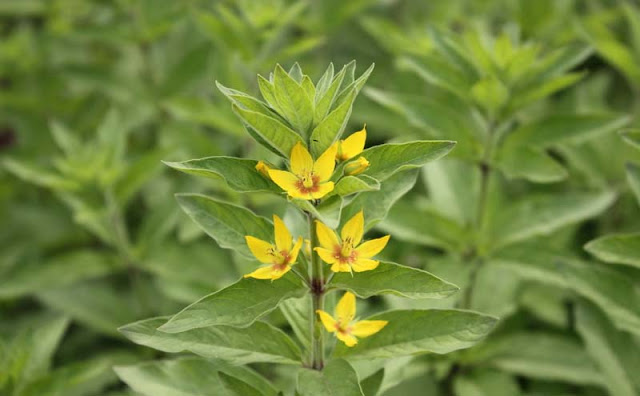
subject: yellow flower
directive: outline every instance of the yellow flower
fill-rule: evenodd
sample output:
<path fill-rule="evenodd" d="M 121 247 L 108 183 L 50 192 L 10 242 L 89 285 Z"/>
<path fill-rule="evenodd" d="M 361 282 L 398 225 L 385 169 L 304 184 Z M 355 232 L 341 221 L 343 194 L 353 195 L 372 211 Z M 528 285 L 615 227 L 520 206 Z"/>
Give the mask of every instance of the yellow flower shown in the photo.
<path fill-rule="evenodd" d="M 345 174 L 350 175 L 357 175 L 365 171 L 369 167 L 370 163 L 367 159 L 363 157 L 359 157 L 359 158 L 347 164 L 344 169 L 345 170 Z"/>
<path fill-rule="evenodd" d="M 303 241 L 299 236 L 294 246 L 292 236 L 282 221 L 278 216 L 274 215 L 275 245 L 251 236 L 245 236 L 246 241 L 249 248 L 255 257 L 261 262 L 270 265 L 259 268 L 255 271 L 243 277 L 251 277 L 258 279 L 269 279 L 274 280 L 278 279 L 288 272 L 295 263 Z"/>
<path fill-rule="evenodd" d="M 317 310 L 316 312 L 319 316 L 322 323 L 328 332 L 336 333 L 337 338 L 343 342 L 349 347 L 356 345 L 358 341 L 356 337 L 368 337 L 378 332 L 389 323 L 388 321 L 380 320 L 368 320 L 352 322 L 356 313 L 356 307 L 355 296 L 347 291 L 337 304 L 335 311 L 335 319 L 325 311 Z"/>
<path fill-rule="evenodd" d="M 255 168 L 258 172 L 265 176 L 265 177 L 270 178 L 268 173 L 272 168 L 263 161 L 260 160 L 256 165 Z"/>
<path fill-rule="evenodd" d="M 338 161 L 345 161 L 354 157 L 362 152 L 364 148 L 366 139 L 366 123 L 362 130 L 354 133 L 345 139 L 339 141 L 337 153 L 336 157 Z"/>
<path fill-rule="evenodd" d="M 361 243 L 364 231 L 364 219 L 363 212 L 361 211 L 354 216 L 343 226 L 340 237 L 332 230 L 320 221 L 316 221 L 316 230 L 319 242 L 321 246 L 314 249 L 325 263 L 332 264 L 331 270 L 335 272 L 360 272 L 375 269 L 380 262 L 370 259 L 384 249 L 390 237 L 389 235 Z"/>
<path fill-rule="evenodd" d="M 306 200 L 319 199 L 334 189 L 334 183 L 329 181 L 335 167 L 335 159 L 337 148 L 336 143 L 329 148 L 314 162 L 310 154 L 302 143 L 298 142 L 293 148 L 291 152 L 290 167 L 291 172 L 279 170 L 270 169 L 268 173 L 272 180 L 292 197 Z"/>

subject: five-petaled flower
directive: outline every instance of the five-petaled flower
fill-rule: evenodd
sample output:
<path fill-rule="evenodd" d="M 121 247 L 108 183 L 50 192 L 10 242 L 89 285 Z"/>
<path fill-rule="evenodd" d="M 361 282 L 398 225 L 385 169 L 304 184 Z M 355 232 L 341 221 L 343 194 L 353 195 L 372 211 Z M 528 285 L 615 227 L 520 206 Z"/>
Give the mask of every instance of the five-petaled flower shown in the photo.
<path fill-rule="evenodd" d="M 362 210 L 354 216 L 346 222 L 341 231 L 340 237 L 332 230 L 320 221 L 316 221 L 316 230 L 319 242 L 321 246 L 314 249 L 325 263 L 332 264 L 331 270 L 335 272 L 360 272 L 375 269 L 380 262 L 370 259 L 384 249 L 390 237 L 389 235 L 361 243 L 364 232 L 364 216 Z"/>
<path fill-rule="evenodd" d="M 315 162 L 308 151 L 302 143 L 298 142 L 293 148 L 291 152 L 290 167 L 291 172 L 281 170 L 269 169 L 268 174 L 275 183 L 288 193 L 289 197 L 307 200 L 320 199 L 328 193 L 332 191 L 334 187 L 334 183 L 329 180 L 333 173 L 335 166 L 335 160 L 337 149 L 337 144 L 334 144 L 318 157 Z"/>
<path fill-rule="evenodd" d="M 290 270 L 292 265 L 296 263 L 297 257 L 303 242 L 303 238 L 299 237 L 294 246 L 292 237 L 282 220 L 278 216 L 274 215 L 275 245 L 252 236 L 245 236 L 246 241 L 249 248 L 255 257 L 261 262 L 270 265 L 259 268 L 253 272 L 244 276 L 245 278 L 250 277 L 258 279 L 271 279 L 272 281 L 280 278 Z"/>
<path fill-rule="evenodd" d="M 387 325 L 388 321 L 380 320 L 373 320 L 353 321 L 356 313 L 356 302 L 354 294 L 346 292 L 336 306 L 335 313 L 335 318 L 326 312 L 321 310 L 315 311 L 319 316 L 322 323 L 328 332 L 336 333 L 337 338 L 343 342 L 349 347 L 356 345 L 358 341 L 356 337 L 368 337 L 378 332 Z"/>

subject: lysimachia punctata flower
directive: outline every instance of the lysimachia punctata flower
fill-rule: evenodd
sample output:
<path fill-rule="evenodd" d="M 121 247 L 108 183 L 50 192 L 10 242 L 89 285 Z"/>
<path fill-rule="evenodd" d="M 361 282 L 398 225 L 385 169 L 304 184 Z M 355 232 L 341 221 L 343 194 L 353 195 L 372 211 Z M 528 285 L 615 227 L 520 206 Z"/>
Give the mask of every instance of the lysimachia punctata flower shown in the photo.
<path fill-rule="evenodd" d="M 270 169 L 268 171 L 269 177 L 279 186 L 288 193 L 289 197 L 308 200 L 320 199 L 334 189 L 334 182 L 328 181 L 332 175 L 335 167 L 335 158 L 337 150 L 337 144 L 334 144 L 318 157 L 315 162 L 310 154 L 303 144 L 299 142 L 291 150 L 290 167 L 291 172 L 287 171 Z"/>
<path fill-rule="evenodd" d="M 331 270 L 335 272 L 361 272 L 375 269 L 380 262 L 370 259 L 384 249 L 390 237 L 389 235 L 361 243 L 364 232 L 364 216 L 362 211 L 360 211 L 343 225 L 340 236 L 320 221 L 316 221 L 316 230 L 321 247 L 316 247 L 315 250 L 324 262 L 332 265 Z"/>
<path fill-rule="evenodd" d="M 346 344 L 350 348 L 358 343 L 357 337 L 361 338 L 370 336 L 378 332 L 387 325 L 388 321 L 380 320 L 373 320 L 353 321 L 356 313 L 356 300 L 354 294 L 346 292 L 337 304 L 335 311 L 335 317 L 333 317 L 325 311 L 319 310 L 316 311 L 320 318 L 322 323 L 328 332 L 335 333 L 337 338 Z"/>
<path fill-rule="evenodd" d="M 369 167 L 370 163 L 367 159 L 363 157 L 359 157 L 359 158 L 349 163 L 345 166 L 344 171 L 346 175 L 357 175 L 365 171 Z"/>
<path fill-rule="evenodd" d="M 261 262 L 269 265 L 259 268 L 253 272 L 244 276 L 245 278 L 250 277 L 258 279 L 269 279 L 274 280 L 278 279 L 288 272 L 296 262 L 303 240 L 300 236 L 294 244 L 293 239 L 289 231 L 283 222 L 278 216 L 274 215 L 275 245 L 252 236 L 245 236 L 246 241 L 249 248 L 255 257 Z"/>
<path fill-rule="evenodd" d="M 366 125 L 359 131 L 352 134 L 346 138 L 338 142 L 338 147 L 337 151 L 336 158 L 340 162 L 348 160 L 354 157 L 362 152 L 364 148 L 366 139 Z"/>

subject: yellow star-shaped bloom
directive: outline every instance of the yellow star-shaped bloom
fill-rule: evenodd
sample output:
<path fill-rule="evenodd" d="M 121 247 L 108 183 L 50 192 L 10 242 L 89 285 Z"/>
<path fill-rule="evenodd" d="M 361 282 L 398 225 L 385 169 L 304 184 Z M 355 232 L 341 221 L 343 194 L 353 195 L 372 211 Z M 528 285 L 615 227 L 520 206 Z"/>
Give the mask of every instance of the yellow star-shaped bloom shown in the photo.
<path fill-rule="evenodd" d="M 279 186 L 288 193 L 289 197 L 307 200 L 319 199 L 333 190 L 334 186 L 333 182 L 328 181 L 332 175 L 335 167 L 335 159 L 338 145 L 334 144 L 318 157 L 315 162 L 308 151 L 302 143 L 298 142 L 293 148 L 291 152 L 290 167 L 291 172 L 281 170 L 269 169 L 268 173 L 271 179 Z"/>
<path fill-rule="evenodd" d="M 364 232 L 364 219 L 363 212 L 361 211 L 347 221 L 342 229 L 340 237 L 332 230 L 320 221 L 316 221 L 316 230 L 321 247 L 314 248 L 322 260 L 331 265 L 331 270 L 335 272 L 360 272 L 375 269 L 380 262 L 370 259 L 384 249 L 390 237 L 389 235 L 361 243 Z"/>
<path fill-rule="evenodd" d="M 278 216 L 274 215 L 275 245 L 252 236 L 245 236 L 246 241 L 249 248 L 255 257 L 261 262 L 270 265 L 259 268 L 255 271 L 243 277 L 252 277 L 258 279 L 271 279 L 272 281 L 278 279 L 288 272 L 296 262 L 298 254 L 302 245 L 303 239 L 299 237 L 294 246 L 292 236 L 282 220 Z"/>
<path fill-rule="evenodd" d="M 346 292 L 337 304 L 335 311 L 336 319 L 323 310 L 317 310 L 316 312 L 319 316 L 322 323 L 328 332 L 332 333 L 336 333 L 336 337 L 343 342 L 350 348 L 358 343 L 357 337 L 368 337 L 378 332 L 389 323 L 388 321 L 380 320 L 375 320 L 353 321 L 356 313 L 356 303 L 354 293 Z"/>
<path fill-rule="evenodd" d="M 350 159 L 354 157 L 362 152 L 364 148 L 366 139 L 366 123 L 362 130 L 354 133 L 344 139 L 339 141 L 337 153 L 336 158 L 339 161 L 345 161 Z"/>

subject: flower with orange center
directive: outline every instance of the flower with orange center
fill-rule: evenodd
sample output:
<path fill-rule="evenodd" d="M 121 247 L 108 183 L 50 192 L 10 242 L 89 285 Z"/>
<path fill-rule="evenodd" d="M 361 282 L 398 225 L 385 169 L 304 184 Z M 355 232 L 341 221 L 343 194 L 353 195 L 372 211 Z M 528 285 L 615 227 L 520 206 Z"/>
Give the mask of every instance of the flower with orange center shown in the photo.
<path fill-rule="evenodd" d="M 291 172 L 281 170 L 269 169 L 268 174 L 272 180 L 292 197 L 306 200 L 319 199 L 332 191 L 334 187 L 334 183 L 329 180 L 333 173 L 335 166 L 335 158 L 338 146 L 334 144 L 321 154 L 315 162 L 308 151 L 302 143 L 298 142 L 293 148 L 291 152 L 290 167 Z"/>
<path fill-rule="evenodd" d="M 278 216 L 274 215 L 275 245 L 252 236 L 245 236 L 246 241 L 249 248 L 255 257 L 261 262 L 270 265 L 259 268 L 255 271 L 243 277 L 252 277 L 258 279 L 271 279 L 272 281 L 278 279 L 288 272 L 296 262 L 298 254 L 302 245 L 303 239 L 299 237 L 294 246 L 292 236 L 282 221 Z"/>
<path fill-rule="evenodd" d="M 353 321 L 356 313 L 356 302 L 354 294 L 347 291 L 337 304 L 335 311 L 335 318 L 323 310 L 317 310 L 316 312 L 319 316 L 322 323 L 327 331 L 331 333 L 336 333 L 336 337 L 343 342 L 350 348 L 358 343 L 357 337 L 368 337 L 378 332 L 388 324 L 388 321 L 380 320 L 373 320 Z"/>
<path fill-rule="evenodd" d="M 314 249 L 325 263 L 332 264 L 331 269 L 334 272 L 361 272 L 375 269 L 379 265 L 379 261 L 370 259 L 384 249 L 390 237 L 389 235 L 361 243 L 364 232 L 364 219 L 363 212 L 361 211 L 346 222 L 341 231 L 340 237 L 332 230 L 320 221 L 316 221 L 316 230 L 319 242 L 321 246 Z"/>

